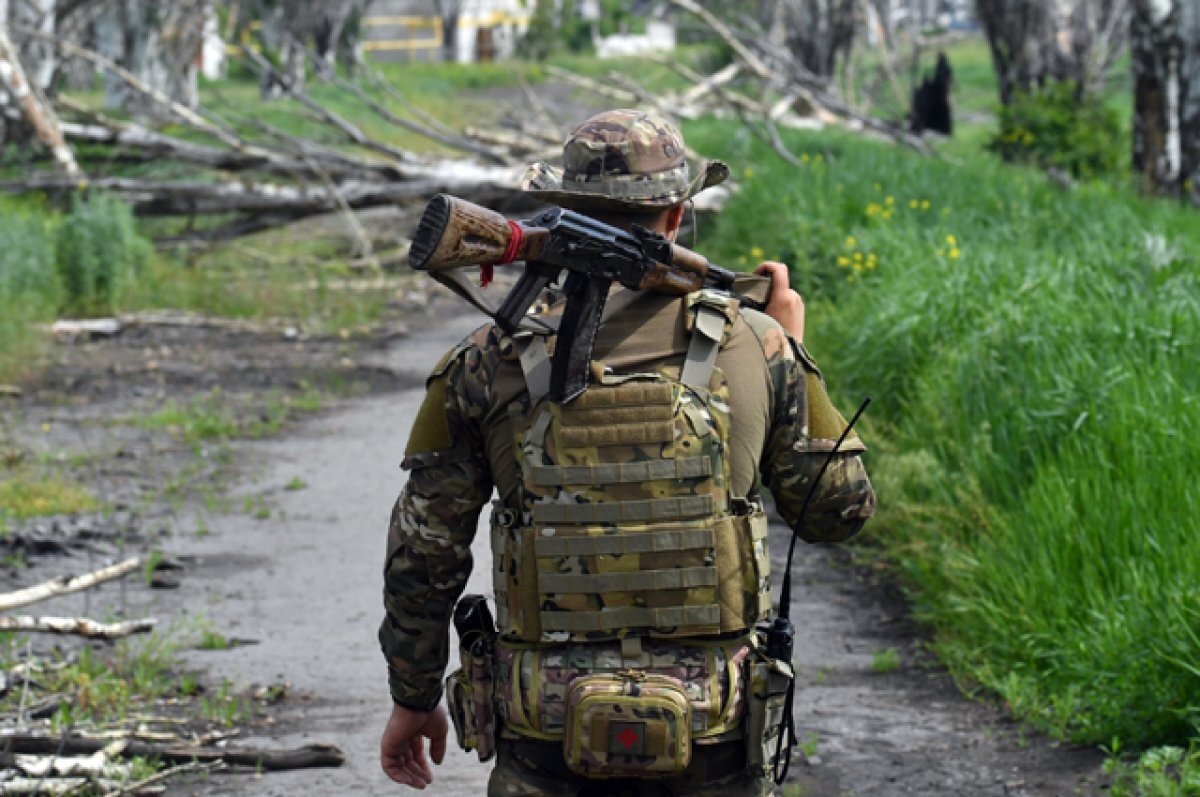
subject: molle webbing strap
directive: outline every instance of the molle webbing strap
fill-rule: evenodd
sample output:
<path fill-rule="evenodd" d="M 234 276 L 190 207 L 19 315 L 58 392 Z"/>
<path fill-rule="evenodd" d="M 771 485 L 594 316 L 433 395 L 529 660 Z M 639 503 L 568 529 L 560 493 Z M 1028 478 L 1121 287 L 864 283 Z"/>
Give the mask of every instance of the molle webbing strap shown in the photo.
<path fill-rule="evenodd" d="M 616 592 L 642 592 L 658 590 L 669 590 L 716 586 L 718 582 L 717 568 L 713 566 L 692 567 L 629 572 L 576 574 L 572 573 L 538 573 L 538 587 L 540 592 L 548 594 L 598 594 Z"/>
<path fill-rule="evenodd" d="M 713 497 L 706 495 L 634 501 L 620 501 L 601 503 L 535 504 L 532 510 L 533 522 L 540 525 L 557 524 L 584 524 L 667 521 L 709 516 L 715 511 Z"/>
<path fill-rule="evenodd" d="M 550 388 L 551 362 L 547 349 L 546 337 L 535 335 L 516 339 L 519 352 L 520 362 L 531 401 L 535 405 L 548 394 Z"/>
<path fill-rule="evenodd" d="M 675 432 L 672 391 L 668 383 L 629 383 L 616 386 L 596 386 L 584 393 L 569 407 L 563 409 L 558 433 L 560 445 L 564 448 L 587 448 L 670 443 L 674 438 Z"/>
<path fill-rule="evenodd" d="M 577 466 L 535 466 L 532 470 L 533 482 L 538 487 L 582 485 L 634 484 L 660 480 L 677 480 L 702 478 L 712 475 L 712 463 L 710 459 L 702 457 L 685 458 L 622 463 L 607 463 Z"/>
<path fill-rule="evenodd" d="M 570 407 L 570 411 L 626 406 L 644 407 L 654 405 L 672 405 L 672 394 L 670 385 L 663 382 L 641 382 L 625 383 L 607 390 L 590 390 L 581 395 Z"/>
<path fill-rule="evenodd" d="M 667 443 L 673 440 L 675 428 L 672 420 L 622 424 L 611 424 L 593 427 L 573 427 L 563 428 L 560 433 L 561 444 L 565 448 L 585 448 L 615 446 L 656 444 Z"/>
<path fill-rule="evenodd" d="M 680 381 L 689 386 L 707 388 L 716 362 L 720 342 L 723 336 L 727 317 L 717 309 L 702 304 L 697 306 L 695 323 L 685 360 L 680 376 Z"/>
<path fill-rule="evenodd" d="M 541 611 L 539 615 L 543 631 L 560 631 L 583 632 L 607 631 L 620 628 L 645 628 L 712 627 L 714 634 L 720 623 L 720 608 L 715 604 L 698 606 L 653 608 L 635 607 L 620 607 L 584 612 L 567 612 Z"/>
<path fill-rule="evenodd" d="M 714 548 L 716 539 L 713 529 L 675 529 L 640 533 L 622 533 L 597 536 L 538 536 L 534 542 L 535 555 L 539 557 L 617 555 Z"/>

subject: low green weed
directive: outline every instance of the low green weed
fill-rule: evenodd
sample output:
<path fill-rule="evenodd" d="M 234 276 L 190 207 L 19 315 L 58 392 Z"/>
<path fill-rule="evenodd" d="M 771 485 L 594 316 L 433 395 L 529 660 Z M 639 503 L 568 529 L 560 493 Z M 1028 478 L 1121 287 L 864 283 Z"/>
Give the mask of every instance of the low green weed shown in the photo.
<path fill-rule="evenodd" d="M 1105 768 L 1113 778 L 1112 791 L 1113 797 L 1197 797 L 1200 793 L 1200 751 L 1194 746 L 1189 749 L 1168 746 L 1149 749 L 1134 759 L 1120 758 L 1115 754 L 1106 761 Z"/>
<path fill-rule="evenodd" d="M 0 527 L 5 516 L 15 519 L 92 511 L 98 507 L 95 497 L 83 486 L 59 475 L 42 473 L 27 467 L 0 473 Z"/>
<path fill-rule="evenodd" d="M 871 667 L 874 672 L 882 674 L 893 672 L 899 669 L 901 665 L 901 661 L 899 653 L 895 648 L 887 648 L 873 653 Z"/>

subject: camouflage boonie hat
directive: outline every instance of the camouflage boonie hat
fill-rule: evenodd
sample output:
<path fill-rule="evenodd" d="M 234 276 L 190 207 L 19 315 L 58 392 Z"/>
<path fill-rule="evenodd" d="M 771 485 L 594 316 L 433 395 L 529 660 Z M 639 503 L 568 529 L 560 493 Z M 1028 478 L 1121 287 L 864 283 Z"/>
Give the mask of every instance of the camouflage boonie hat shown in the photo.
<path fill-rule="evenodd" d="M 572 131 L 564 144 L 562 171 L 540 162 L 529 167 L 520 185 L 523 191 L 546 202 L 583 210 L 651 211 L 669 208 L 726 179 L 729 174 L 728 166 L 718 160 L 701 164 L 694 179 L 686 159 L 683 137 L 674 125 L 656 114 L 619 108 L 593 116 Z"/>

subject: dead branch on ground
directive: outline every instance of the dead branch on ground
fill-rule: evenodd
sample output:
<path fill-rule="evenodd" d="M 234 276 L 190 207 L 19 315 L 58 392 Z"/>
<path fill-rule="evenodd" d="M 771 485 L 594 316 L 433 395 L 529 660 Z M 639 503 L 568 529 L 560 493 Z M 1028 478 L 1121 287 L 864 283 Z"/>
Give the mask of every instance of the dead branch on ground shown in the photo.
<path fill-rule="evenodd" d="M 136 557 L 80 576 L 55 578 L 34 586 L 0 595 L 0 611 L 8 611 L 52 598 L 81 591 L 121 577 L 141 567 L 144 560 Z"/>

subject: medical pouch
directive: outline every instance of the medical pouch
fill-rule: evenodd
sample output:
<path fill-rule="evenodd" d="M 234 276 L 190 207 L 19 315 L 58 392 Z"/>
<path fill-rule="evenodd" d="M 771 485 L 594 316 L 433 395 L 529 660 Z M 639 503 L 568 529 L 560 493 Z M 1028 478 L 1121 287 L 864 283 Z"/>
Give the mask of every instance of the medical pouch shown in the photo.
<path fill-rule="evenodd" d="M 682 683 L 675 677 L 630 671 L 590 675 L 573 680 L 567 692 L 566 725 L 563 742 L 565 761 L 572 771 L 590 779 L 672 777 L 680 774 L 689 766 L 691 755 L 691 706 Z"/>

